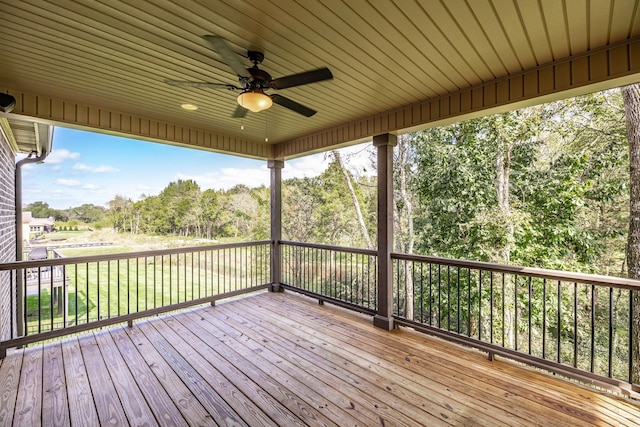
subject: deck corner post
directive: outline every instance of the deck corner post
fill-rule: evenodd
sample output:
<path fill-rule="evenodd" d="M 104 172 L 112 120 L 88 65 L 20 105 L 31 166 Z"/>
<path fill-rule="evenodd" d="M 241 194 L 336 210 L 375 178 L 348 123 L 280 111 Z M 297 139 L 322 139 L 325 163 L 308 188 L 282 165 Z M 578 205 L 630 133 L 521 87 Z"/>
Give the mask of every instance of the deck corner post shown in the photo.
<path fill-rule="evenodd" d="M 373 144 L 377 150 L 378 196 L 377 215 L 378 219 L 377 232 L 377 254 L 378 264 L 377 285 L 378 289 L 377 296 L 377 311 L 373 321 L 374 326 L 389 330 L 394 329 L 393 308 L 393 270 L 391 256 L 393 246 L 393 149 L 397 144 L 397 136 L 392 134 L 381 134 L 373 137 Z"/>
<path fill-rule="evenodd" d="M 275 292 L 282 292 L 281 281 L 281 270 L 282 262 L 280 242 L 282 235 L 282 169 L 284 166 L 284 160 L 268 160 L 268 167 L 270 171 L 271 217 L 271 240 L 272 244 L 270 262 L 270 280 L 271 284 L 270 291 Z"/>

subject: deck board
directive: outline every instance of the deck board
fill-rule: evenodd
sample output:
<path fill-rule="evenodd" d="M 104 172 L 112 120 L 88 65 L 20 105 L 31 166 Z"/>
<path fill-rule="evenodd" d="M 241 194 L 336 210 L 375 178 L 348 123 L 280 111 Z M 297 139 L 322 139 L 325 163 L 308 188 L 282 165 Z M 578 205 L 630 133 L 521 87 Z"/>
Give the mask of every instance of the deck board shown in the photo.
<path fill-rule="evenodd" d="M 66 377 L 66 383 L 69 408 L 69 418 L 72 425 L 98 425 L 99 421 L 85 365 L 79 342 L 75 340 L 71 340 L 62 345 L 64 364 L 64 369 Z"/>
<path fill-rule="evenodd" d="M 18 389 L 13 420 L 13 425 L 24 426 L 39 425 L 41 420 L 42 404 L 42 388 L 43 386 L 42 379 L 43 347 L 41 344 L 37 344 L 24 350 L 22 367 Z M 30 379 L 23 382 L 23 378 Z"/>
<path fill-rule="evenodd" d="M 247 425 L 233 410 L 211 385 L 206 382 L 201 373 L 197 371 L 191 363 L 181 354 L 189 349 L 183 349 L 179 350 L 173 347 L 172 343 L 166 340 L 165 336 L 158 332 L 155 327 L 160 326 L 160 330 L 168 327 L 165 325 L 153 325 L 149 323 L 143 323 L 140 327 L 160 353 L 169 363 L 174 370 L 185 384 L 193 393 L 200 402 L 207 410 L 216 423 L 226 425 L 236 425 L 245 426 Z"/>
<path fill-rule="evenodd" d="M 409 346 L 405 341 L 394 340 L 394 333 L 389 334 L 365 324 L 353 324 L 342 327 L 317 316 L 309 318 L 309 313 L 304 310 L 298 310 L 285 303 L 285 312 L 296 320 L 280 316 L 278 323 L 289 324 L 291 334 L 295 334 L 297 329 L 300 337 L 304 337 L 318 347 L 327 344 L 343 357 L 357 358 L 359 354 L 364 355 L 366 362 L 378 366 L 386 362 L 390 364 L 379 370 L 381 375 L 389 371 L 409 382 L 416 378 L 429 377 L 430 381 L 425 384 L 403 384 L 408 388 L 412 388 L 422 395 L 427 396 L 440 406 L 440 414 L 451 418 L 453 413 L 457 414 L 456 420 L 463 422 L 470 422 L 480 414 L 495 423 L 512 425 L 545 414 L 549 419 L 548 425 L 566 426 L 579 415 L 585 415 L 577 411 L 566 417 L 561 411 L 549 410 L 544 406 L 533 404 L 532 399 L 538 397 L 527 389 L 521 390 L 521 394 L 513 392 L 513 383 L 503 381 L 500 376 L 487 375 L 480 378 L 475 374 L 471 375 L 467 361 L 463 362 L 451 358 L 451 353 L 439 354 L 430 352 L 428 358 L 421 356 L 423 349 Z M 345 343 L 350 341 L 355 349 L 365 351 L 350 352 L 343 350 Z M 468 400 L 455 399 L 455 395 L 466 396 Z M 506 410 L 499 412 L 495 411 L 495 407 L 502 407 Z M 267 303 L 264 308 L 271 309 L 276 307 Z M 256 306 L 254 312 L 261 313 L 260 307 Z M 459 418 L 469 413 L 470 419 Z"/>
<path fill-rule="evenodd" d="M 51 426 L 68 425 L 70 422 L 67 398 L 67 394 L 60 391 L 67 389 L 64 368 L 62 358 L 62 347 L 60 343 L 53 343 L 44 348 L 43 376 L 42 423 L 43 426 Z"/>
<path fill-rule="evenodd" d="M 83 335 L 79 340 L 80 346 L 84 360 L 94 402 L 98 416 L 100 425 L 125 425 L 129 424 L 124 410 L 119 400 L 117 392 L 99 348 L 95 336 L 101 333 Z"/>
<path fill-rule="evenodd" d="M 95 335 L 97 343 L 109 375 L 112 381 L 119 398 L 121 404 L 129 423 L 133 425 L 144 425 L 147 420 L 153 420 L 155 411 L 151 409 L 145 400 L 145 396 L 137 385 L 136 379 L 132 374 L 122 357 L 110 334 L 105 333 Z"/>
<path fill-rule="evenodd" d="M 371 318 L 327 304 L 320 306 L 312 299 L 289 293 L 266 293 L 139 321 L 131 328 L 121 326 L 9 351 L 0 365 L 0 425 L 171 425 L 298 426 L 493 425 L 527 426 L 640 425 L 640 407 L 636 402 L 584 385 L 569 382 L 500 358 L 489 362 L 484 354 L 403 328 L 389 332 L 372 327 Z"/>
<path fill-rule="evenodd" d="M 341 335 L 334 326 L 324 325 L 320 322 L 305 325 L 302 313 L 288 307 L 287 316 L 281 315 L 276 321 L 278 329 L 287 327 L 286 333 L 291 336 L 297 336 L 298 341 L 304 340 L 311 343 L 314 352 L 323 353 L 326 360 L 342 359 L 350 361 L 353 371 L 361 378 L 371 377 L 378 384 L 386 386 L 376 394 L 396 395 L 398 390 L 409 392 L 401 398 L 396 398 L 393 410 L 410 413 L 417 418 L 414 422 L 422 420 L 429 416 L 438 418 L 441 422 L 452 423 L 459 425 L 473 423 L 477 413 L 482 413 L 485 420 L 493 424 L 513 424 L 513 418 L 508 412 L 502 417 L 489 405 L 477 399 L 470 404 L 455 400 L 455 385 L 469 396 L 474 390 L 469 382 L 454 384 L 446 375 L 429 369 L 426 373 L 431 379 L 426 385 L 419 380 L 425 373 L 416 374 L 400 365 L 407 362 L 407 353 L 391 352 L 389 346 L 379 343 L 381 336 L 375 337 L 381 333 L 388 336 L 385 332 L 371 328 L 370 334 L 361 333 L 354 336 Z M 394 374 L 394 382 L 387 381 L 390 372 Z M 372 337 L 377 344 L 372 346 L 367 343 Z M 415 404 L 413 409 L 407 407 L 406 402 Z M 380 417 L 385 419 L 389 416 L 381 412 Z M 376 387 L 367 387 L 368 391 L 373 392 Z M 435 381 L 436 377 L 444 379 L 440 382 Z M 437 422 L 431 418 L 429 424 Z M 318 326 L 322 332 L 317 334 Z M 264 322 L 270 322 L 265 317 Z"/>
<path fill-rule="evenodd" d="M 383 342 L 372 337 L 371 333 L 381 336 L 381 331 L 343 313 L 331 322 L 332 313 L 323 313 L 322 317 L 298 305 L 294 306 L 283 300 L 276 306 L 295 318 L 294 326 L 300 329 L 304 325 L 312 325 L 305 333 L 318 335 L 323 339 L 341 334 L 352 340 L 354 347 L 367 350 L 362 354 L 369 355 L 377 352 L 389 361 L 395 361 L 399 368 L 403 366 L 413 372 L 414 376 L 425 377 L 440 384 L 439 388 L 446 387 L 474 398 L 475 405 L 484 400 L 494 407 L 501 407 L 508 411 L 527 410 L 519 416 L 525 420 L 542 416 L 549 419 L 546 425 L 558 425 L 565 426 L 572 421 L 596 422 L 591 413 L 593 404 L 600 398 L 599 406 L 608 400 L 608 395 L 594 392 L 590 389 L 581 389 L 579 394 L 566 394 L 566 383 L 531 370 L 523 369 L 508 362 L 490 362 L 477 351 L 461 348 L 452 354 L 450 343 L 415 333 L 409 334 L 405 331 L 393 331 L 385 336 Z M 263 309 L 275 309 L 274 301 L 263 300 Z M 606 420 L 609 413 L 605 406 L 601 416 Z M 632 425 L 638 425 L 636 406 Z M 473 396 L 476 387 L 481 394 Z M 256 306 L 254 312 L 261 312 L 261 308 Z M 377 343 L 375 347 L 371 347 L 372 341 Z M 482 404 L 474 409 L 482 409 Z M 425 353 L 426 342 L 429 348 Z"/>
<path fill-rule="evenodd" d="M 194 313 L 195 319 L 190 316 L 176 316 L 177 321 L 169 323 L 173 329 L 187 340 L 202 340 L 209 343 L 209 345 L 199 347 L 199 351 L 202 356 L 211 361 L 225 378 L 235 378 L 234 383 L 243 394 L 249 397 L 275 424 L 291 426 L 304 425 L 299 419 L 280 402 L 275 399 L 246 374 L 252 369 L 243 364 L 238 368 L 230 363 L 217 363 L 217 361 L 225 360 L 225 353 L 221 351 L 220 346 L 216 346 L 214 338 L 209 338 L 208 334 L 198 326 L 194 326 L 202 317 Z M 239 363 L 239 357 L 232 356 L 233 360 Z M 226 356 L 232 354 L 227 352 Z"/>
<path fill-rule="evenodd" d="M 311 374 L 304 377 L 305 382 L 314 385 L 316 390 L 323 391 L 326 399 L 334 399 L 334 404 L 342 408 L 358 409 L 358 417 L 367 417 L 369 425 L 378 425 L 381 419 L 392 425 L 409 425 L 421 421 L 429 425 L 447 425 L 446 420 L 454 419 L 453 414 L 444 416 L 425 413 L 421 414 L 420 408 L 411 402 L 419 401 L 420 396 L 415 393 L 405 399 L 394 399 L 392 408 L 384 397 L 390 391 L 377 385 L 384 381 L 384 377 L 373 373 L 371 369 L 363 369 L 356 375 L 346 370 L 334 375 L 331 368 L 336 360 L 348 360 L 342 354 L 325 352 L 325 359 L 299 344 L 305 338 L 298 338 L 293 341 L 287 341 L 287 336 L 297 338 L 286 327 L 284 319 L 265 319 L 268 329 L 261 328 L 257 318 L 260 314 L 255 312 L 249 317 L 241 317 L 232 311 L 221 308 L 220 313 L 209 312 L 205 314 L 215 323 L 223 321 L 236 329 L 236 334 L 242 334 L 252 338 L 257 352 L 261 347 L 260 355 L 266 358 L 269 363 L 278 363 L 291 371 L 302 367 L 302 371 Z M 348 394 L 341 391 L 345 382 L 351 382 L 352 386 L 348 390 Z M 336 351 L 345 344 L 341 343 L 335 346 Z M 318 350 L 322 350 L 322 343 L 317 343 Z M 340 401 L 334 398 L 340 394 Z M 441 408 L 445 412 L 449 411 L 445 408 Z"/>
<path fill-rule="evenodd" d="M 176 409 L 190 425 L 207 426 L 215 426 L 216 424 L 210 414 L 198 400 L 191 390 L 186 386 L 175 372 L 167 360 L 165 360 L 162 356 L 139 328 L 128 328 L 124 329 L 116 329 L 112 330 L 112 335 L 115 334 L 130 340 L 134 348 L 138 350 L 140 356 L 143 360 L 144 365 L 136 369 L 148 369 L 150 372 L 159 382 L 171 399 Z"/>
<path fill-rule="evenodd" d="M 23 359 L 23 350 L 18 349 L 7 354 L 0 366 L 0 390 L 2 394 L 0 396 L 0 426 L 11 425 L 14 416 L 14 412 L 18 390 Z"/>

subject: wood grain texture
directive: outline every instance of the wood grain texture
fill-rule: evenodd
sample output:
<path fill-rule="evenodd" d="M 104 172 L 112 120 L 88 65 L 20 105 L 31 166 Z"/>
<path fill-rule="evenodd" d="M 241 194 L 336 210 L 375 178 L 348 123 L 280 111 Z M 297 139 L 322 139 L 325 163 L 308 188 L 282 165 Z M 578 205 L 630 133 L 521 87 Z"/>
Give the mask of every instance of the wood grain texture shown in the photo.
<path fill-rule="evenodd" d="M 66 341 L 62 347 L 68 399 L 70 419 L 72 425 L 97 425 L 99 421 L 94 401 L 92 395 L 84 359 L 81 350 L 79 342 L 74 339 L 67 342 Z"/>
<path fill-rule="evenodd" d="M 103 425 L 127 425 L 128 421 L 112 380 L 95 338 L 93 335 L 86 335 L 79 340 L 85 362 L 88 377 L 100 424 Z"/>
<path fill-rule="evenodd" d="M 15 410 L 13 418 L 13 425 L 26 426 L 40 424 L 42 408 L 42 374 L 43 352 L 42 345 L 35 345 L 35 346 L 25 349 L 16 402 Z"/>
<path fill-rule="evenodd" d="M 70 413 L 68 405 L 67 396 L 63 391 L 67 389 L 64 366 L 62 359 L 62 347 L 60 343 L 53 343 L 44 348 L 43 376 L 42 411 L 42 425 L 57 426 L 68 425 L 70 421 Z"/>
<path fill-rule="evenodd" d="M 479 351 L 462 347 L 403 328 L 389 332 L 372 326 L 372 318 L 327 304 L 319 306 L 315 300 L 287 292 L 261 294 L 139 321 L 133 328 L 118 326 L 8 352 L 0 367 L 0 425 L 101 425 L 368 426 L 530 425 L 559 426 L 640 425 L 640 404 L 501 359 L 491 362 Z"/>
<path fill-rule="evenodd" d="M 21 369 L 23 361 L 23 349 L 17 349 L 9 354 L 2 361 L 2 365 L 0 365 L 0 425 L 10 425 L 13 418 L 17 395 Z"/>

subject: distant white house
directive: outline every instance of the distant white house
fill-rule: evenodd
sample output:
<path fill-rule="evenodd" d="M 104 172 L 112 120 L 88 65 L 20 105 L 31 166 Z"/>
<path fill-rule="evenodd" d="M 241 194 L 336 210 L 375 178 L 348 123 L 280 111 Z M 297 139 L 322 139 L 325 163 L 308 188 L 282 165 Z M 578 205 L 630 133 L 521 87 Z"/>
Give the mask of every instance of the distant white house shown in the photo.
<path fill-rule="evenodd" d="M 46 233 L 54 231 L 54 217 L 44 218 L 34 218 L 31 212 L 27 211 L 28 212 L 23 212 L 22 218 L 23 236 L 30 236 L 34 234 Z"/>

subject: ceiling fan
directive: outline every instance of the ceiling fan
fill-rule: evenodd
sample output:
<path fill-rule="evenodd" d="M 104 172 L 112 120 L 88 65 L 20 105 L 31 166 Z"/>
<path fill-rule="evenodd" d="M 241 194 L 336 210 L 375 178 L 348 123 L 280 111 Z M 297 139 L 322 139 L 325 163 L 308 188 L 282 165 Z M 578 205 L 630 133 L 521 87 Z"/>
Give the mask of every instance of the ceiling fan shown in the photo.
<path fill-rule="evenodd" d="M 249 69 L 245 67 L 237 54 L 233 52 L 226 41 L 221 37 L 206 34 L 204 38 L 238 77 L 239 86 L 222 83 L 170 80 L 164 80 L 167 84 L 180 87 L 192 87 L 226 89 L 241 92 L 237 98 L 238 106 L 233 114 L 233 118 L 243 118 L 248 111 L 257 112 L 268 109 L 275 103 L 310 118 L 316 111 L 286 97 L 276 94 L 267 95 L 265 91 L 271 89 L 283 89 L 331 79 L 333 78 L 331 71 L 326 67 L 273 79 L 270 74 L 257 67 L 264 59 L 264 53 L 257 51 L 247 51 L 247 58 L 254 64 Z"/>

